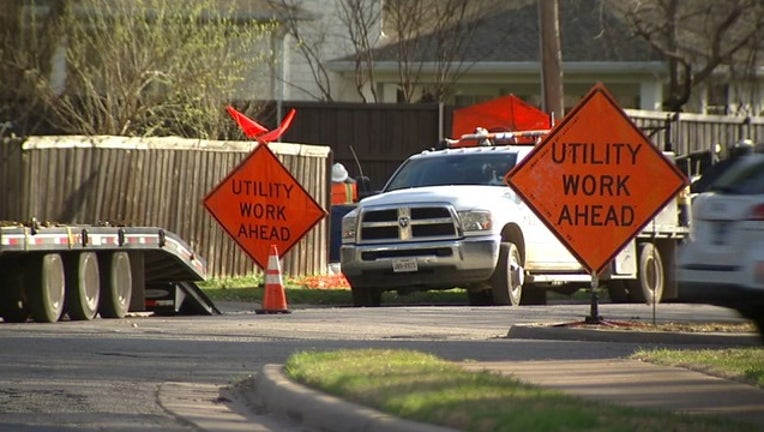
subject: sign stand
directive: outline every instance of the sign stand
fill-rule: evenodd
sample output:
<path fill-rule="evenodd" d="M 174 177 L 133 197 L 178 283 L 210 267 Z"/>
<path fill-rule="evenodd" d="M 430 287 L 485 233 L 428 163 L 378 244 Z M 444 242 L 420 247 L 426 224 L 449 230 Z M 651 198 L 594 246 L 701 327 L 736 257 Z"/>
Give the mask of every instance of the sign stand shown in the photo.
<path fill-rule="evenodd" d="M 590 315 L 585 318 L 585 324 L 598 324 L 602 323 L 602 318 L 598 312 L 598 296 L 597 292 L 599 279 L 598 278 L 596 272 L 592 271 L 592 276 L 590 298 Z"/>
<path fill-rule="evenodd" d="M 259 143 L 255 149 L 204 198 L 204 205 L 211 214 L 235 242 L 264 270 L 268 268 L 273 245 L 276 249 L 279 260 L 317 224 L 328 214 L 313 198 L 281 162 L 268 144 Z"/>
<path fill-rule="evenodd" d="M 504 180 L 592 276 L 591 291 L 591 312 L 585 323 L 603 323 L 597 309 L 598 276 L 661 210 L 674 197 L 687 185 L 687 178 L 644 134 L 618 105 L 614 97 L 607 91 L 602 83 L 597 83 L 590 91 L 519 164 L 506 174 Z"/>

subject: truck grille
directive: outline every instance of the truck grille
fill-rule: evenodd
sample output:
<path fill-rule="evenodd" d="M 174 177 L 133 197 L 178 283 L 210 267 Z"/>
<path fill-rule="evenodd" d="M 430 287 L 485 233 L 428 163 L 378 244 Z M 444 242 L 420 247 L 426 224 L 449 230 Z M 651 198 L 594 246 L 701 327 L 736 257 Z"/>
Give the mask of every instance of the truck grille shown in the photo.
<path fill-rule="evenodd" d="M 439 205 L 435 206 L 407 207 L 368 210 L 361 213 L 360 242 L 409 241 L 436 240 L 458 238 L 460 234 L 458 219 L 455 213 L 450 206 Z"/>

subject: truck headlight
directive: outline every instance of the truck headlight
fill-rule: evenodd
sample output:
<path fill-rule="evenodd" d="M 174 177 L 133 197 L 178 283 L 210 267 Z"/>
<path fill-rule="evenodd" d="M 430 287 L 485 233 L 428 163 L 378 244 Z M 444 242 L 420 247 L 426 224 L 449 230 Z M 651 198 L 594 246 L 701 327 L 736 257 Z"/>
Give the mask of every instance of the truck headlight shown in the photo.
<path fill-rule="evenodd" d="M 461 226 L 464 232 L 477 231 L 488 231 L 492 229 L 493 225 L 490 211 L 483 210 L 470 210 L 468 211 L 459 211 L 458 214 Z"/>
<path fill-rule="evenodd" d="M 341 232 L 342 242 L 345 243 L 354 242 L 356 238 L 357 230 L 357 217 L 354 213 L 350 213 L 342 218 L 341 227 Z"/>

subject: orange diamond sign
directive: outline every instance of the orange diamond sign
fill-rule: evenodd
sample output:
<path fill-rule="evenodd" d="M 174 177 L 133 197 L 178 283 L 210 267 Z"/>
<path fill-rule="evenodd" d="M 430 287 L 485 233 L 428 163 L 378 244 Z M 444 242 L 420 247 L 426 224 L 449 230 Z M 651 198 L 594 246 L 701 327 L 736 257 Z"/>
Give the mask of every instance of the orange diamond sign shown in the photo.
<path fill-rule="evenodd" d="M 676 194 L 687 185 L 686 177 L 641 131 L 620 108 L 602 84 L 597 84 L 520 164 L 507 173 L 505 180 L 544 223 L 586 268 L 599 274 L 628 242 L 637 235 Z"/>
<path fill-rule="evenodd" d="M 205 207 L 225 230 L 263 270 L 267 268 L 271 245 L 275 245 L 279 254 L 279 258 L 286 254 L 295 244 L 328 213 L 310 196 L 265 144 L 258 144 L 251 154 L 205 197 L 204 202 Z"/>

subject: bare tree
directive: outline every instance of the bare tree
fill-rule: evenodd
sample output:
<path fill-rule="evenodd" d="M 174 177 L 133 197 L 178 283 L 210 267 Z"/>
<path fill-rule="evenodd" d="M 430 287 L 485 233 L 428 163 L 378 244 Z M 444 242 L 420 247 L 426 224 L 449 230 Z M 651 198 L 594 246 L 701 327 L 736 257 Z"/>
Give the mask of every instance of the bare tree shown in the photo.
<path fill-rule="evenodd" d="M 764 2 L 760 0 L 728 0 L 724 1 L 706 0 L 610 0 L 610 5 L 621 12 L 634 35 L 644 40 L 657 52 L 667 59 L 669 67 L 669 88 L 664 102 L 665 110 L 680 111 L 690 98 L 695 87 L 711 80 L 713 74 L 721 71 L 731 74 L 741 74 L 740 65 L 745 65 L 743 74 L 737 78 L 747 78 L 755 70 L 757 54 L 761 49 L 764 35 Z M 731 75 L 727 78 L 734 82 L 735 76 Z"/>
<path fill-rule="evenodd" d="M 364 89 L 368 88 L 373 102 L 379 102 L 376 86 L 372 85 L 375 81 L 374 74 L 374 48 L 379 39 L 380 33 L 372 30 L 381 27 L 382 9 L 377 5 L 377 0 L 340 0 L 337 5 L 339 17 L 348 30 L 348 34 L 354 50 L 353 56 L 355 69 L 354 80 L 356 90 L 364 102 L 368 102 Z"/>
<path fill-rule="evenodd" d="M 326 43 L 348 43 L 348 56 L 354 63 L 354 82 L 356 90 L 363 101 L 378 102 L 376 66 L 380 58 L 396 62 L 399 87 L 403 102 L 416 102 L 424 99 L 443 101 L 451 95 L 454 83 L 475 63 L 476 57 L 466 59 L 473 35 L 487 17 L 506 6 L 508 2 L 497 0 L 335 0 L 336 11 L 343 28 L 339 29 L 319 28 L 318 19 L 309 33 L 305 32 L 306 22 L 300 15 L 303 0 L 270 0 L 282 13 L 282 23 L 297 45 L 310 70 L 322 100 L 332 100 L 331 76 L 327 66 L 331 58 L 327 58 Z M 389 32 L 385 45 L 381 47 L 383 29 Z"/>
<path fill-rule="evenodd" d="M 293 39 L 300 54 L 305 61 L 317 90 L 317 94 L 311 90 L 293 81 L 289 81 L 284 83 L 305 93 L 317 100 L 328 101 L 333 101 L 330 73 L 327 67 L 327 60 L 325 51 L 328 44 L 330 32 L 317 17 L 307 16 L 302 8 L 304 0 L 269 0 L 270 6 L 279 13 L 279 24 L 284 34 L 289 36 Z"/>
<path fill-rule="evenodd" d="M 385 3 L 385 13 L 390 22 L 389 26 L 396 40 L 396 60 L 398 64 L 399 85 L 404 102 L 415 102 L 419 100 L 446 101 L 452 94 L 454 84 L 481 58 L 477 51 L 484 55 L 501 48 L 500 43 L 496 46 L 476 46 L 472 43 L 476 33 L 486 21 L 499 11 L 513 7 L 513 2 L 490 0 L 390 0 Z M 422 96 L 418 98 L 420 91 Z"/>
<path fill-rule="evenodd" d="M 63 1 L 47 2 L 49 13 L 42 17 L 25 13 L 28 7 L 41 1 L 34 2 L 30 0 L 2 0 L 3 12 L 0 16 L 0 74 L 3 78 L 0 83 L 0 120 L 13 120 L 19 130 L 23 132 L 38 127 L 43 122 L 35 113 L 41 110 L 40 101 L 36 98 L 34 84 L 24 78 L 30 73 L 47 75 L 51 73 L 51 65 L 49 61 L 41 61 L 41 59 L 49 59 L 54 55 L 56 44 L 52 36 L 56 34 L 56 23 L 67 5 Z M 48 32 L 28 32 L 27 30 L 34 27 L 45 28 Z"/>
<path fill-rule="evenodd" d="M 42 102 L 51 123 L 61 131 L 69 133 L 145 136 L 150 135 L 175 135 L 218 139 L 235 128 L 223 109 L 233 96 L 242 90 L 246 77 L 259 67 L 270 53 L 260 48 L 271 30 L 271 25 L 239 20 L 234 9 L 221 9 L 220 3 L 212 0 L 179 3 L 169 0 L 118 0 L 105 3 L 99 0 L 57 1 L 61 8 L 58 13 L 44 18 L 55 22 L 53 26 L 32 25 L 27 31 L 34 37 L 55 42 L 54 54 L 39 56 L 37 65 L 17 60 L 22 76 L 35 90 L 35 96 Z M 65 68 L 64 81 L 58 80 L 53 67 L 44 64 L 57 58 L 57 52 Z M 27 9 L 24 13 L 35 17 L 35 9 Z M 15 59 L 26 57 L 16 52 Z"/>
<path fill-rule="evenodd" d="M 421 71 L 423 63 L 420 58 L 424 51 L 420 46 L 424 40 L 419 37 L 424 30 L 425 12 L 428 10 L 424 2 L 401 0 L 391 0 L 385 3 L 385 13 L 391 24 L 392 31 L 396 41 L 395 47 L 398 66 L 399 85 L 403 101 L 409 102 L 413 101 L 416 78 Z"/>

